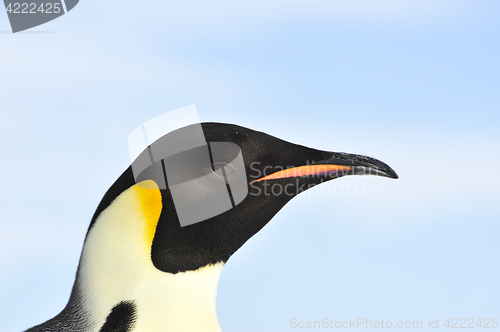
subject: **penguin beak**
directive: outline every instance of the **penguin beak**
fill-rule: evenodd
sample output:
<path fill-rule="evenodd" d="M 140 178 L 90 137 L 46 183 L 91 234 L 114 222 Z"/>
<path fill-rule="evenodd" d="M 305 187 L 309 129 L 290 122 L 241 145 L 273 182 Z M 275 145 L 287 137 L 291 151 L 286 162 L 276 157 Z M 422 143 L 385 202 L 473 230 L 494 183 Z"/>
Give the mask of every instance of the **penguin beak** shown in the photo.
<path fill-rule="evenodd" d="M 391 178 L 394 179 L 398 179 L 399 177 L 395 171 L 387 164 L 377 159 L 366 156 L 339 152 L 341 153 L 334 153 L 331 159 L 319 161 L 313 164 L 328 165 L 335 165 L 343 167 L 348 167 L 352 169 L 351 173 L 344 175 L 373 175 Z"/>
<path fill-rule="evenodd" d="M 321 176 L 335 178 L 347 175 L 374 175 L 396 179 L 400 178 L 392 168 L 382 161 L 367 156 L 351 154 L 340 152 L 338 153 L 332 153 L 332 157 L 328 159 L 317 161 L 307 165 L 289 168 L 276 172 L 253 181 L 252 182 L 284 178 L 312 176 Z"/>

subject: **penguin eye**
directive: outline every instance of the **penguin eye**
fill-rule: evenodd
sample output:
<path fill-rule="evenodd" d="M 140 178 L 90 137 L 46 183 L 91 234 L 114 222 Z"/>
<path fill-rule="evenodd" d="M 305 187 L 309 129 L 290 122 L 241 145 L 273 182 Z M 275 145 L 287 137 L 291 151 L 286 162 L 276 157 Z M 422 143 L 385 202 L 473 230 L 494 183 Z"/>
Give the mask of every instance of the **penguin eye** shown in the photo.
<path fill-rule="evenodd" d="M 222 162 L 218 162 L 220 163 L 217 163 L 212 166 L 212 171 L 217 175 L 221 177 L 228 177 L 236 171 L 230 164 Z"/>

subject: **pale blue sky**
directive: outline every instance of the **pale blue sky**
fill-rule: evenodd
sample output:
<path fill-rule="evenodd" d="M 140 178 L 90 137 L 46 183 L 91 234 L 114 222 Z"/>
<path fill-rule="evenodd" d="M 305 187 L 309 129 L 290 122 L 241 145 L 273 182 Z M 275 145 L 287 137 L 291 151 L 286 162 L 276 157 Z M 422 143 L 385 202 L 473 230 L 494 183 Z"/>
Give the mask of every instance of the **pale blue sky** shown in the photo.
<path fill-rule="evenodd" d="M 500 96 L 500 3 L 496 1 L 253 1 L 185 2 L 153 1 L 138 4 L 130 1 L 81 2 L 70 14 L 24 33 L 10 34 L 6 12 L 0 12 L 0 140 L 3 182 L 0 192 L 0 331 L 19 331 L 51 318 L 64 307 L 70 292 L 84 237 L 90 218 L 105 191 L 128 165 L 127 135 L 142 122 L 179 107 L 196 104 L 202 121 L 230 122 L 263 131 L 287 140 L 320 149 L 366 154 L 385 161 L 401 175 L 398 181 L 373 177 L 346 177 L 321 186 L 322 192 L 304 193 L 292 201 L 260 232 L 232 257 L 222 273 L 218 297 L 218 314 L 223 331 L 293 331 L 289 319 L 307 320 L 363 318 L 396 321 L 439 319 L 441 327 L 446 318 L 500 318 L 500 174 Z M 363 195 L 349 195 L 348 189 L 363 188 Z"/>

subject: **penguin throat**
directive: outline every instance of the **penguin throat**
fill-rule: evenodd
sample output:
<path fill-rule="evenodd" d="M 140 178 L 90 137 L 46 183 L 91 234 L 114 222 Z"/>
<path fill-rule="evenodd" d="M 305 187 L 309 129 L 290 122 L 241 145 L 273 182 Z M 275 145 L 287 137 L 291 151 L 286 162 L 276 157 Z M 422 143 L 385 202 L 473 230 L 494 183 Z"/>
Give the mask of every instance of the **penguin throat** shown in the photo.
<path fill-rule="evenodd" d="M 99 332 L 114 308 L 121 303 L 130 303 L 135 308 L 132 331 L 137 332 L 174 331 L 220 331 L 216 313 L 216 298 L 219 279 L 224 263 L 210 264 L 196 270 L 174 274 L 161 271 L 156 268 L 151 259 L 152 232 L 151 227 L 155 226 L 161 212 L 161 196 L 159 190 L 139 188 L 135 185 L 122 193 L 99 216 L 86 238 L 75 285 L 71 301 L 78 301 L 78 305 L 84 313 L 89 326 L 95 327 L 95 332 Z M 160 208 L 144 209 L 145 204 Z"/>

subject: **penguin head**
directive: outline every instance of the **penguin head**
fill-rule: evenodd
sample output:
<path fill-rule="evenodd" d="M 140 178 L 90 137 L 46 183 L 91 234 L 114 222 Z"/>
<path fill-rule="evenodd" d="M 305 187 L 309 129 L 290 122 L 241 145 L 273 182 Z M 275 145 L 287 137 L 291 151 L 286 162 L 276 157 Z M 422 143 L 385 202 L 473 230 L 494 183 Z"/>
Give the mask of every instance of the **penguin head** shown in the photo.
<path fill-rule="evenodd" d="M 140 172 L 134 172 L 134 164 L 125 171 L 106 193 L 93 217 L 89 231 L 103 211 L 124 191 L 135 185 L 142 185 L 161 194 L 161 211 L 151 236 L 151 261 L 157 269 L 170 274 L 196 270 L 211 264 L 224 263 L 249 239 L 266 225 L 281 208 L 298 194 L 318 184 L 346 175 L 364 175 L 368 174 L 398 179 L 397 174 L 385 163 L 370 157 L 338 152 L 322 151 L 287 142 L 267 134 L 231 124 L 211 123 L 202 123 L 201 127 L 206 143 L 162 159 L 149 159 L 154 153 L 176 145 L 182 145 L 199 134 L 199 125 L 189 126 L 163 136 L 142 153 L 134 163 L 141 165 Z M 182 226 L 182 213 L 203 213 L 208 210 L 210 217 Z M 146 159 L 153 160 L 150 164 L 144 163 Z M 156 202 L 153 209 L 158 210 Z"/>

